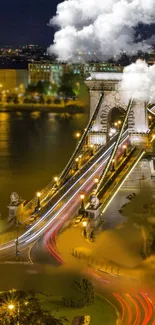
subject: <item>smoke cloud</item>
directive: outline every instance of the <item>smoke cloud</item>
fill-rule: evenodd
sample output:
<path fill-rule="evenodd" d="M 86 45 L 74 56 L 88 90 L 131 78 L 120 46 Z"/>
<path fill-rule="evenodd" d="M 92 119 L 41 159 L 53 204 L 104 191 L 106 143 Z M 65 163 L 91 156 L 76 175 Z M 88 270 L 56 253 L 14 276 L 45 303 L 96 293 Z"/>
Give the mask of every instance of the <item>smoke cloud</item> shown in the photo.
<path fill-rule="evenodd" d="M 149 66 L 146 62 L 141 60 L 137 60 L 137 62 L 130 65 L 124 68 L 122 79 L 119 88 L 124 91 L 127 97 L 127 99 L 133 98 L 133 99 L 149 101 L 149 102 L 153 102 L 155 99 L 155 63 L 153 66 Z"/>
<path fill-rule="evenodd" d="M 151 46 L 152 38 L 141 40 L 141 36 L 136 34 L 135 29 L 140 23 L 149 25 L 155 22 L 155 0 L 73 0 L 67 0 L 57 5 L 56 15 L 51 19 L 49 24 L 58 28 L 54 36 L 54 43 L 49 47 L 48 52 L 57 55 L 59 60 L 64 61 L 73 61 L 75 62 L 79 60 L 79 52 L 86 53 L 90 59 L 96 58 L 104 60 L 117 56 L 124 52 L 128 54 L 133 54 L 140 50 L 144 52 L 149 50 Z"/>

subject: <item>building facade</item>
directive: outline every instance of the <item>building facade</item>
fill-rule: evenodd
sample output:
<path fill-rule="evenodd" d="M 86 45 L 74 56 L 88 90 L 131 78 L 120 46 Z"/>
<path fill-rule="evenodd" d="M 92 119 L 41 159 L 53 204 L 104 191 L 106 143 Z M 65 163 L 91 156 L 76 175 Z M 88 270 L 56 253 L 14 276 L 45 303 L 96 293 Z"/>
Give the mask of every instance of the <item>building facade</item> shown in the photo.
<path fill-rule="evenodd" d="M 28 65 L 29 81 L 29 83 L 35 83 L 35 84 L 39 81 L 48 81 L 52 83 L 54 83 L 58 85 L 60 84 L 60 80 L 63 74 L 66 73 L 72 73 L 76 75 L 81 75 L 86 76 L 91 73 L 94 72 L 119 72 L 123 71 L 121 66 L 116 66 L 113 64 L 111 64 L 96 62 L 82 64 L 78 63 L 77 64 L 53 63 L 45 62 L 41 61 L 43 62 L 35 62 Z"/>
<path fill-rule="evenodd" d="M 21 70 L 9 69 L 0 69 L 0 86 L 1 90 L 6 90 L 13 91 L 17 88 L 21 86 L 25 88 L 27 87 L 28 83 L 28 71 L 25 69 Z"/>
<path fill-rule="evenodd" d="M 28 77 L 29 83 L 37 83 L 40 81 L 47 81 L 59 85 L 60 81 L 61 78 L 64 72 L 66 72 L 66 65 L 64 64 L 60 64 L 54 63 L 56 64 L 44 62 L 35 62 L 28 65 L 28 71 L 29 79 Z"/>

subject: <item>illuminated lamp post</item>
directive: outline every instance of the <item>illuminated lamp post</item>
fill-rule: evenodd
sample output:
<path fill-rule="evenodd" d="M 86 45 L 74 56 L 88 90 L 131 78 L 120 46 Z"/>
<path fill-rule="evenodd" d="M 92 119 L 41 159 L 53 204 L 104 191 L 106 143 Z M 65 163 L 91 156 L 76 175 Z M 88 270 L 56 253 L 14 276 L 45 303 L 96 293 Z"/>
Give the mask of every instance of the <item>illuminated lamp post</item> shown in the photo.
<path fill-rule="evenodd" d="M 90 156 L 93 156 L 94 154 L 94 145 L 92 144 L 90 145 L 91 151 L 90 152 Z"/>
<path fill-rule="evenodd" d="M 114 125 L 116 128 L 117 130 L 118 128 L 118 122 L 115 122 Z"/>
<path fill-rule="evenodd" d="M 60 179 L 56 176 L 54 177 L 54 181 L 56 184 L 57 187 L 58 185 L 58 181 Z"/>
<path fill-rule="evenodd" d="M 152 116 L 150 114 L 148 117 L 150 124 L 152 121 Z"/>
<path fill-rule="evenodd" d="M 79 158 L 76 158 L 75 161 L 75 170 L 77 171 L 79 168 Z"/>
<path fill-rule="evenodd" d="M 100 180 L 96 177 L 94 180 L 94 181 L 96 185 L 97 187 L 97 185 L 99 181 Z"/>
<path fill-rule="evenodd" d="M 83 221 L 84 235 L 84 237 L 87 237 L 87 232 L 86 228 L 87 226 L 87 222 L 85 221 Z"/>
<path fill-rule="evenodd" d="M 112 162 L 112 172 L 116 171 L 115 170 L 115 159 L 113 159 Z"/>
<path fill-rule="evenodd" d="M 127 155 L 127 145 L 123 145 L 124 152 L 123 155 L 125 158 Z"/>
<path fill-rule="evenodd" d="M 11 303 L 8 305 L 8 309 L 11 311 L 13 311 L 15 307 L 15 305 Z"/>
<path fill-rule="evenodd" d="M 119 121 L 117 122 L 119 127 L 120 127 L 122 123 L 121 120 L 117 120 Z"/>
<path fill-rule="evenodd" d="M 79 210 L 79 213 L 83 215 L 82 216 L 83 218 L 85 214 L 85 210 L 84 201 L 85 195 L 83 194 L 80 195 L 81 201 L 81 206 Z"/>
<path fill-rule="evenodd" d="M 11 302 L 12 303 L 9 303 L 7 307 L 10 313 L 15 315 L 15 308 L 17 312 L 17 323 L 15 324 L 20 325 L 19 319 L 20 313 L 20 303 L 18 302 L 17 301 L 15 306 L 15 304 Z M 24 304 L 26 305 L 25 302 Z M 12 324 L 11 322 L 10 324 Z"/>
<path fill-rule="evenodd" d="M 81 136 L 80 132 L 77 132 L 75 135 L 75 136 L 77 140 L 77 146 L 79 141 L 79 140 Z"/>

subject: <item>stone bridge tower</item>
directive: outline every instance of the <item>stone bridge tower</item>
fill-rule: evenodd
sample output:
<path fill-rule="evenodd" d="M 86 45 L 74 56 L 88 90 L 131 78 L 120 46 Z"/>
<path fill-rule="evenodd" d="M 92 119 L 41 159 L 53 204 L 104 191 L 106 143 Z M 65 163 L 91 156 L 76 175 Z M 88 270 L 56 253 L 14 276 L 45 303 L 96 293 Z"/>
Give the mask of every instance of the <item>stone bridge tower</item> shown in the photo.
<path fill-rule="evenodd" d="M 128 103 L 125 97 L 125 93 L 118 91 L 118 87 L 119 83 L 122 79 L 122 73 L 114 73 L 92 73 L 90 77 L 85 81 L 85 83 L 89 89 L 90 97 L 90 116 L 91 116 L 99 100 L 101 92 L 104 92 L 104 98 L 97 118 L 93 125 L 92 129 L 89 136 L 89 142 L 93 144 L 105 144 L 107 140 L 108 128 L 108 116 L 111 110 L 116 107 L 120 107 L 125 111 L 127 107 Z M 128 130 L 131 137 L 131 140 L 133 143 L 138 142 L 143 142 L 144 139 L 148 130 L 148 120 L 146 108 L 146 103 L 143 101 L 134 101 L 132 109 L 129 115 L 128 122 Z"/>

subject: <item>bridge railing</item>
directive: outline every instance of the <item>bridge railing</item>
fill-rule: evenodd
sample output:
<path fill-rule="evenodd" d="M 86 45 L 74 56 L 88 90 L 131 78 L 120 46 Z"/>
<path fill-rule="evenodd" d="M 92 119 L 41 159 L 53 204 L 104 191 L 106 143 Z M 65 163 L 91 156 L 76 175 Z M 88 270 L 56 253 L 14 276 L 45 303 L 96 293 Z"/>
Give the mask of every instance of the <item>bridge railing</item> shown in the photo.
<path fill-rule="evenodd" d="M 40 191 L 41 197 L 41 203 L 44 199 L 44 195 L 45 197 L 53 188 L 55 184 L 54 181 L 51 181 L 47 186 Z M 37 203 L 37 197 L 35 197 L 29 201 L 24 207 L 24 211 L 28 210 L 35 206 Z"/>

